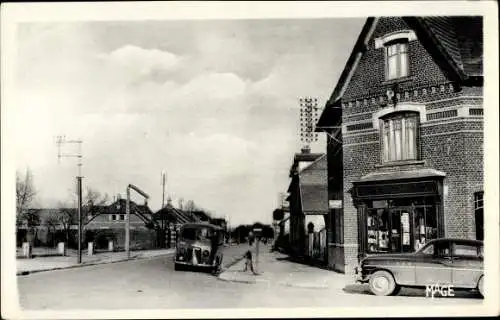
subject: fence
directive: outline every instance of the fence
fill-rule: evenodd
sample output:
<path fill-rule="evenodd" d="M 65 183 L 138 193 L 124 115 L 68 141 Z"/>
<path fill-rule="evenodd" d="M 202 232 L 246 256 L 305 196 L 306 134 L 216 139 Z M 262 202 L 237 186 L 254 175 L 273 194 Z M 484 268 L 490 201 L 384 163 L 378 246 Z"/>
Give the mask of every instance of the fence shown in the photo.
<path fill-rule="evenodd" d="M 310 233 L 306 239 L 306 248 L 307 248 L 306 252 L 307 256 L 314 259 L 319 261 L 326 262 L 327 244 L 327 229 L 323 229 L 318 232 Z"/>

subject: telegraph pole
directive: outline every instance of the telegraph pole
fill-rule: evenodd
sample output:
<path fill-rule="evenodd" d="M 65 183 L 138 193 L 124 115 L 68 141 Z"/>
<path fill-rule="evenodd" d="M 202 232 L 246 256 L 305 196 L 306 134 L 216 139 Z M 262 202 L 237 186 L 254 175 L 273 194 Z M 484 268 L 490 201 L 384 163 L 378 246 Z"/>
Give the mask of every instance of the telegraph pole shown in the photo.
<path fill-rule="evenodd" d="M 125 250 L 127 254 L 127 258 L 130 259 L 130 189 L 128 186 L 126 189 L 126 197 L 127 195 L 126 204 L 126 220 L 125 239 Z"/>
<path fill-rule="evenodd" d="M 78 230 L 78 248 L 77 263 L 81 265 L 82 259 L 82 252 L 81 248 L 82 238 L 82 177 L 81 171 L 82 167 L 82 151 L 81 149 L 83 141 L 81 140 L 66 140 L 66 138 L 63 134 L 63 136 L 57 136 L 56 141 L 58 148 L 58 163 L 62 157 L 74 157 L 78 159 L 77 164 L 78 170 L 78 174 L 76 178 L 77 186 L 76 185 L 78 201 L 77 208 Z M 78 144 L 78 152 L 71 154 L 62 154 L 61 149 L 62 145 L 66 143 Z"/>
<path fill-rule="evenodd" d="M 304 97 L 299 99 L 300 103 L 300 139 L 303 144 L 302 150 L 310 150 L 310 144 L 318 140 L 318 134 L 314 130 L 315 125 L 318 120 L 318 107 L 317 98 L 308 97 Z"/>

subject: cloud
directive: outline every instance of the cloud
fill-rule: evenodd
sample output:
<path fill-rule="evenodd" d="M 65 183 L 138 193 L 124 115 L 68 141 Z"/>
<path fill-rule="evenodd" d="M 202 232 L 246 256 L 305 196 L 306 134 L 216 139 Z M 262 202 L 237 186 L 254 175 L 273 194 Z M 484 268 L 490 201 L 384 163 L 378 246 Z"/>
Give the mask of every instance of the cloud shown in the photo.
<path fill-rule="evenodd" d="M 101 56 L 117 66 L 131 70 L 136 76 L 145 76 L 150 74 L 155 71 L 167 71 L 172 69 L 177 66 L 181 62 L 181 58 L 169 52 L 156 49 L 146 49 L 128 44 L 113 51 L 106 55 L 101 55 Z"/>

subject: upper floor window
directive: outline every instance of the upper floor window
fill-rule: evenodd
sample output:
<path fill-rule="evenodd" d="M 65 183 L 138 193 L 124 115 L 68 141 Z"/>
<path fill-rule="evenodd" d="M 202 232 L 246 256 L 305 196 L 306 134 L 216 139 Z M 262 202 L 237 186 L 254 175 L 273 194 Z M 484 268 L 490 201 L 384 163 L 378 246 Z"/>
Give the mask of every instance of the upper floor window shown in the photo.
<path fill-rule="evenodd" d="M 402 113 L 392 114 L 381 119 L 381 129 L 383 162 L 387 162 L 409 160 L 417 160 L 418 156 L 418 149 L 417 145 L 418 137 L 418 113 L 412 112 Z"/>
<path fill-rule="evenodd" d="M 390 80 L 409 76 L 408 46 L 408 42 L 393 42 L 385 46 L 385 62 L 386 80 Z"/>

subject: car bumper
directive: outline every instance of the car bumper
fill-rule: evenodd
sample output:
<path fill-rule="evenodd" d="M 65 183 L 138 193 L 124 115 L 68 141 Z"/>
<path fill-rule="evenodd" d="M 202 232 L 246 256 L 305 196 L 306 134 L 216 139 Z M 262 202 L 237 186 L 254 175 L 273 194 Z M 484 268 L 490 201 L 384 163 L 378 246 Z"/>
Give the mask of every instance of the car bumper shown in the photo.
<path fill-rule="evenodd" d="M 356 266 L 354 269 L 354 275 L 353 275 L 355 282 L 358 282 L 365 283 L 369 281 L 369 278 L 363 274 L 362 268 L 360 266 Z"/>
<path fill-rule="evenodd" d="M 193 264 L 192 262 L 188 262 L 184 261 L 175 260 L 175 263 L 178 264 L 184 265 L 188 265 L 196 267 L 215 267 L 215 265 L 213 264 L 207 264 L 203 263 Z"/>

